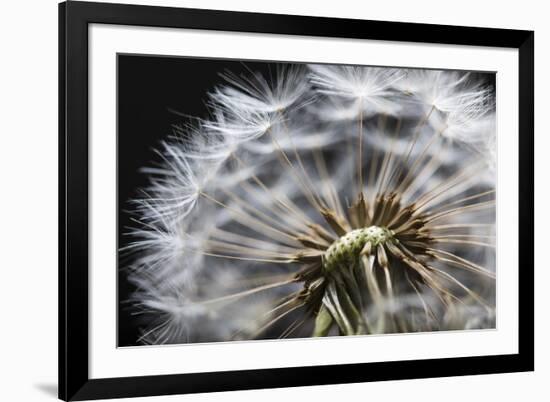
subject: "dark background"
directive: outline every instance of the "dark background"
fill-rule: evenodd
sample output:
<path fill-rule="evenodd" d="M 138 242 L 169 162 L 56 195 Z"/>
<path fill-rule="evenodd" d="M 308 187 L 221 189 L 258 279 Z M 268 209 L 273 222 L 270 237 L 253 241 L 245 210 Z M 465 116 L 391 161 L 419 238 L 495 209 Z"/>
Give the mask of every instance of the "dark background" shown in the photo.
<path fill-rule="evenodd" d="M 124 247 L 132 240 L 126 233 L 128 228 L 135 225 L 131 220 L 128 201 L 138 195 L 138 189 L 145 187 L 148 183 L 147 176 L 139 172 L 140 167 L 151 166 L 156 159 L 153 149 L 172 132 L 172 125 L 185 123 L 188 119 L 180 114 L 198 117 L 208 117 L 206 105 L 207 93 L 225 80 L 218 74 L 228 70 L 235 74 L 250 74 L 250 70 L 257 71 L 267 76 L 274 74 L 274 63 L 245 62 L 226 60 L 152 56 L 122 55 L 118 56 L 118 160 L 118 249 Z M 126 268 L 132 260 L 118 253 L 118 346 L 134 346 L 139 335 L 137 318 L 132 315 L 132 306 L 127 301 L 135 289 L 128 281 Z"/>

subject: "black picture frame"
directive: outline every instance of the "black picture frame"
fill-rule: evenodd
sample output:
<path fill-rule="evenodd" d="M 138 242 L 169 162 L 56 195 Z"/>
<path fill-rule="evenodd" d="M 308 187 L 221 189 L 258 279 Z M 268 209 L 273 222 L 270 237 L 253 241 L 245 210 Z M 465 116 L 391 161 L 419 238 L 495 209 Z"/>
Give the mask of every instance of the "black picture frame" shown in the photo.
<path fill-rule="evenodd" d="M 528 31 L 328 18 L 266 14 L 71 1 L 59 4 L 59 398 L 66 400 L 80 400 L 283 387 L 512 372 L 534 371 L 534 75 L 534 32 Z M 230 31 L 330 37 L 512 48 L 517 49 L 519 56 L 519 257 L 518 266 L 519 288 L 519 341 L 517 354 L 320 366 L 115 378 L 89 379 L 88 270 L 89 253 L 88 228 L 88 25 L 92 23 Z"/>

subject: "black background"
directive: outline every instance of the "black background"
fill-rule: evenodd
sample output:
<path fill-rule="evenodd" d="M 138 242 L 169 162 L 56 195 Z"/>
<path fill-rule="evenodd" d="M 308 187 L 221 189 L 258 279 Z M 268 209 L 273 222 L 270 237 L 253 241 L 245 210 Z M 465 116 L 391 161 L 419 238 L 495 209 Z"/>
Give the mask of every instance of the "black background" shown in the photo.
<path fill-rule="evenodd" d="M 274 63 L 246 62 L 226 60 L 153 56 L 127 55 L 119 54 L 118 59 L 118 177 L 118 250 L 126 245 L 133 239 L 126 234 L 129 227 L 136 226 L 131 220 L 129 200 L 138 195 L 138 189 L 145 187 L 148 182 L 147 176 L 138 170 L 143 167 L 150 166 L 156 159 L 153 149 L 172 132 L 172 125 L 183 123 L 190 120 L 183 115 L 208 118 L 208 111 L 206 107 L 207 93 L 225 81 L 219 74 L 227 70 L 235 74 L 250 74 L 250 70 L 269 76 L 274 74 Z M 132 305 L 127 301 L 135 289 L 127 279 L 127 267 L 131 260 L 118 253 L 118 346 L 134 346 L 139 335 L 137 318 L 132 315 Z"/>

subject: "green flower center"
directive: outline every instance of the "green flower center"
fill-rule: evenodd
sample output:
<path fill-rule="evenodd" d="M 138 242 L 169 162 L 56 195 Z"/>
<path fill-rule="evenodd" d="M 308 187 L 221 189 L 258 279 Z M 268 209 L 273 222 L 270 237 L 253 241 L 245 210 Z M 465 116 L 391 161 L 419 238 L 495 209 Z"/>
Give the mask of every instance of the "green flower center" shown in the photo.
<path fill-rule="evenodd" d="M 359 260 L 360 253 L 366 244 L 370 242 L 373 248 L 388 241 L 393 239 L 393 232 L 383 227 L 375 226 L 369 226 L 369 227 L 352 230 L 341 237 L 330 246 L 324 254 L 323 265 L 328 273 L 338 266 L 353 264 Z"/>

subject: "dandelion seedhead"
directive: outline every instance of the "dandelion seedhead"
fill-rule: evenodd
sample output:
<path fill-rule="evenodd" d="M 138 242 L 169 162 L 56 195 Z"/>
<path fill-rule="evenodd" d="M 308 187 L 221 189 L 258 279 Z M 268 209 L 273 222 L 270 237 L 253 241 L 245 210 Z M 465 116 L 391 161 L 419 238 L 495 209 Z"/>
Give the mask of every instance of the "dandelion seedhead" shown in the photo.
<path fill-rule="evenodd" d="M 152 344 L 219 341 L 246 339 L 371 334 L 494 327 L 495 268 L 494 264 L 495 182 L 491 173 L 495 165 L 494 91 L 481 74 L 350 66 L 288 65 L 277 69 L 276 77 L 269 79 L 258 73 L 240 76 L 225 72 L 225 84 L 208 93 L 209 118 L 175 128 L 159 149 L 159 165 L 143 170 L 151 179 L 143 197 L 133 201 L 137 227 L 132 230 L 133 241 L 124 249 L 132 258 L 130 279 L 138 289 L 131 300 L 142 317 L 143 331 L 138 342 Z"/>

